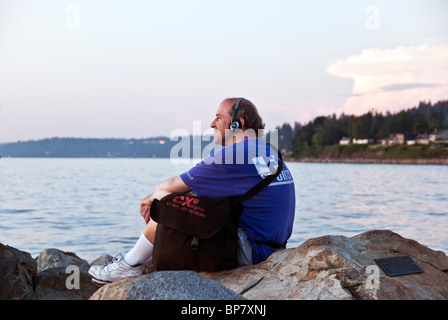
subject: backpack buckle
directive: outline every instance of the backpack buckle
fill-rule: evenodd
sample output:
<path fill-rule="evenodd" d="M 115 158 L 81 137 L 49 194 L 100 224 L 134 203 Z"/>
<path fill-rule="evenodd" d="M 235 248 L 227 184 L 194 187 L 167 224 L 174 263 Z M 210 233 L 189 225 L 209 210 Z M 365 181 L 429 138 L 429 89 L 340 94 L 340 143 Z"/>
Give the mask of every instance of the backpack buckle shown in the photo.
<path fill-rule="evenodd" d="M 198 250 L 199 244 L 199 239 L 197 237 L 193 237 L 193 239 L 191 243 L 191 249 L 194 250 Z"/>

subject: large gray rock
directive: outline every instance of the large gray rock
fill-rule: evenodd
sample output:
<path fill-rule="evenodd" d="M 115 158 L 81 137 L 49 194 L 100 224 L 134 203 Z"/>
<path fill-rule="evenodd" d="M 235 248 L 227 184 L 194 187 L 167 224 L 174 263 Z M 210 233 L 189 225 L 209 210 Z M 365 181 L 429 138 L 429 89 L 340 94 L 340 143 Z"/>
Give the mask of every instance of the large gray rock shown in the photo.
<path fill-rule="evenodd" d="M 54 248 L 49 248 L 42 251 L 36 259 L 38 273 L 47 269 L 51 268 L 66 267 L 72 265 L 74 265 L 78 267 L 82 270 L 88 271 L 89 267 L 89 263 L 85 260 L 80 258 L 75 254 L 71 252 L 67 252 Z"/>
<path fill-rule="evenodd" d="M 127 300 L 245 300 L 244 298 L 222 285 L 195 272 L 189 271 L 161 271 L 151 273 L 141 277 L 134 281 L 126 297 Z"/>
<path fill-rule="evenodd" d="M 101 288 L 92 295 L 91 300 L 242 300 L 246 299 L 215 281 L 206 278 L 198 273 L 191 271 L 159 271 L 136 277 L 130 277 L 118 280 Z"/>
<path fill-rule="evenodd" d="M 35 293 L 34 300 L 88 300 L 91 296 L 98 288 L 91 280 L 91 276 L 85 270 L 74 268 L 58 267 L 56 268 L 49 268 L 37 274 L 34 281 L 35 283 Z"/>
<path fill-rule="evenodd" d="M 358 299 L 362 300 L 439 299 L 448 299 L 448 256 L 440 251 L 435 251 L 414 241 L 387 230 L 374 230 L 353 237 L 337 236 L 326 236 L 310 239 L 298 247 L 279 251 L 273 254 L 268 260 L 259 264 L 216 273 L 202 274 L 221 283 L 227 287 L 249 299 L 308 299 L 347 300 Z M 410 256 L 423 271 L 422 273 L 388 277 L 376 263 L 374 259 L 390 257 L 406 256 Z"/>
<path fill-rule="evenodd" d="M 15 299 L 20 300 L 33 298 L 34 294 L 33 289 L 33 279 L 36 274 L 36 263 L 29 253 L 21 251 L 12 247 L 4 245 L 0 243 L 0 300 L 7 299 Z"/>
<path fill-rule="evenodd" d="M 36 259 L 37 269 L 37 274 L 34 280 L 34 288 L 35 294 L 33 299 L 40 300 L 87 300 L 99 288 L 91 282 L 91 277 L 87 272 L 89 268 L 89 263 L 85 260 L 80 258 L 75 254 L 71 252 L 67 252 L 54 248 L 50 248 L 42 251 Z"/>

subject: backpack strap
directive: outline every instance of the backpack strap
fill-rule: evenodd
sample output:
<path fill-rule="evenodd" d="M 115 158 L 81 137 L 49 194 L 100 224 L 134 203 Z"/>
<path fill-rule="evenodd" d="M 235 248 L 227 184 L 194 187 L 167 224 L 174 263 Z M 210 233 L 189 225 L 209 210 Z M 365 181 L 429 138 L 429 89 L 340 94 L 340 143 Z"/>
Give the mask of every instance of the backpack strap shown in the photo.
<path fill-rule="evenodd" d="M 283 162 L 282 157 L 280 151 L 276 149 L 280 163 L 275 173 L 267 176 L 244 194 L 235 198 L 232 202 L 236 203 L 240 203 L 247 200 L 251 198 L 260 192 L 276 179 L 278 175 L 282 172 L 283 168 Z M 270 146 L 274 151 L 275 149 L 275 148 L 271 146 Z"/>

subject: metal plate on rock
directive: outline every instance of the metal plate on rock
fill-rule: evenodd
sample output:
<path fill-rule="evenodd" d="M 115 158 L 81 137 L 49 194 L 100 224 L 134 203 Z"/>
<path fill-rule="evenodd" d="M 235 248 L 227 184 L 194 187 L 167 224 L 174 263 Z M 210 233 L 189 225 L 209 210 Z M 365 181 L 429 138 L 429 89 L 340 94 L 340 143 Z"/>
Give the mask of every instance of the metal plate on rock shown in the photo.
<path fill-rule="evenodd" d="M 376 263 L 382 268 L 387 275 L 391 277 L 410 274 L 419 273 L 423 272 L 410 256 L 401 256 L 397 257 L 391 257 L 387 258 L 375 259 Z"/>

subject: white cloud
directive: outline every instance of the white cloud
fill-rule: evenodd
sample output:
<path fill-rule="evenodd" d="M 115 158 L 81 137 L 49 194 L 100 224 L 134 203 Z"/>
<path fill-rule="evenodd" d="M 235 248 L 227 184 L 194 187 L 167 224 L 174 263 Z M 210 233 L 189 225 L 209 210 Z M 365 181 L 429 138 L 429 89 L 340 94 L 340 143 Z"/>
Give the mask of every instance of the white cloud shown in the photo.
<path fill-rule="evenodd" d="M 380 111 L 396 111 L 416 105 L 420 100 L 428 100 L 435 101 L 448 98 L 448 44 L 436 46 L 427 45 L 407 47 L 401 46 L 394 49 L 383 49 L 377 48 L 365 49 L 361 53 L 336 62 L 327 68 L 327 72 L 332 75 L 345 78 L 353 79 L 352 95 L 346 100 L 343 109 L 346 114 L 361 114 L 372 109 Z"/>

